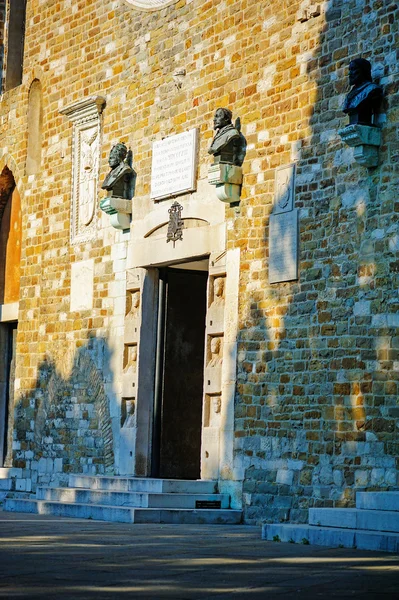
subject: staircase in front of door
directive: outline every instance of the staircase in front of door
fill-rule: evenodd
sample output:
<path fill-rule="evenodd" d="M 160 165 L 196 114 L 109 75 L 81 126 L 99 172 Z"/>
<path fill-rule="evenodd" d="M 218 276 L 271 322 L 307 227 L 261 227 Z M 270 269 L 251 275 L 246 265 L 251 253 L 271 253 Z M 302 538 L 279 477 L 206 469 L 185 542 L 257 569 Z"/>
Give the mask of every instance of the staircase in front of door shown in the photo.
<path fill-rule="evenodd" d="M 38 487 L 35 495 L 20 497 L 14 491 L 5 500 L 4 511 L 89 519 L 114 522 L 137 523 L 209 524 L 239 524 L 242 520 L 242 511 L 230 509 L 230 498 L 228 494 L 218 494 L 217 482 L 208 480 L 185 480 L 73 475 L 69 475 L 69 488 Z"/>

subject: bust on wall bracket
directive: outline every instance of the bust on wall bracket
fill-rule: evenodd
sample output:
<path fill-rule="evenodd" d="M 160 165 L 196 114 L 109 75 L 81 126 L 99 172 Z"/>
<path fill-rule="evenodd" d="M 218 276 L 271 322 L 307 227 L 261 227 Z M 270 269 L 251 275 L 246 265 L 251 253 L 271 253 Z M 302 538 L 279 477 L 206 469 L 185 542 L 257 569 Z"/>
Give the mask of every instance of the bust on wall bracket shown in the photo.
<path fill-rule="evenodd" d="M 109 157 L 109 164 L 111 168 L 101 187 L 108 192 L 107 197 L 100 201 L 100 207 L 102 211 L 111 216 L 111 225 L 117 229 L 125 230 L 130 227 L 130 217 L 132 213 L 132 202 L 134 177 L 135 173 L 131 165 L 132 158 L 132 154 L 130 150 L 128 151 L 125 143 L 118 143 L 112 147 Z"/>
<path fill-rule="evenodd" d="M 240 121 L 238 118 L 234 126 L 232 123 L 232 112 L 226 108 L 218 108 L 215 113 L 213 123 L 216 132 L 208 151 L 214 158 L 213 164 L 209 167 L 208 176 L 208 180 L 210 184 L 215 186 L 218 199 L 224 202 L 231 203 L 235 203 L 240 200 L 241 188 L 243 178 L 241 166 L 244 160 L 246 152 L 246 141 L 240 130 Z"/>
<path fill-rule="evenodd" d="M 343 110 L 349 117 L 349 124 L 338 132 L 342 140 L 348 145 L 354 147 L 354 156 L 356 161 L 363 166 L 374 167 L 378 165 L 378 150 L 381 143 L 381 130 L 376 124 L 383 96 L 382 88 L 372 82 L 370 61 L 362 58 L 352 60 L 349 66 L 349 81 L 352 88 L 345 99 Z"/>

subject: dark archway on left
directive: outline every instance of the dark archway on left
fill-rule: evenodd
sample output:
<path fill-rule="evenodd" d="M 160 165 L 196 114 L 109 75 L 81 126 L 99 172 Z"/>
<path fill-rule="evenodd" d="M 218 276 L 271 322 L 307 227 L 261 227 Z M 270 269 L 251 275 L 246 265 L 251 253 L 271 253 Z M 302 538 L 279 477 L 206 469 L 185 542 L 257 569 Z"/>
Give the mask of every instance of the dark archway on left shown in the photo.
<path fill-rule="evenodd" d="M 20 288 L 20 269 L 22 226 L 21 203 L 20 196 L 11 170 L 5 165 L 0 175 L 0 315 L 0 467 L 11 461 L 11 442 L 13 422 L 14 375 L 15 371 L 16 344 L 17 324 L 16 317 L 17 311 L 10 309 L 10 304 L 13 308 L 19 300 Z"/>

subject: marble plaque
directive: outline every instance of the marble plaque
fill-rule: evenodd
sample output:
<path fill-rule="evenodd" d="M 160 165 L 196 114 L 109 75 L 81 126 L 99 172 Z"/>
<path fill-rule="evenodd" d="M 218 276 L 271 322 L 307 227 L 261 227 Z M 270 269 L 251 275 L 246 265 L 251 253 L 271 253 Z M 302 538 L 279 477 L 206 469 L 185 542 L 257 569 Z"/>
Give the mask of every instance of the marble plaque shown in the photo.
<path fill-rule="evenodd" d="M 196 190 L 196 173 L 198 130 L 193 128 L 192 130 L 168 137 L 153 143 L 151 181 L 151 198 L 157 200 Z"/>
<path fill-rule="evenodd" d="M 275 189 L 273 205 L 273 214 L 285 213 L 293 210 L 295 185 L 295 164 L 290 164 L 276 169 L 275 174 Z"/>
<path fill-rule="evenodd" d="M 289 212 L 270 215 L 269 230 L 269 283 L 276 283 L 290 281 L 298 279 L 298 208 Z"/>
<path fill-rule="evenodd" d="M 81 261 L 71 264 L 71 289 L 70 308 L 71 312 L 76 311 L 91 310 L 93 306 L 93 289 L 94 267 L 94 262 L 93 258 L 88 260 Z"/>

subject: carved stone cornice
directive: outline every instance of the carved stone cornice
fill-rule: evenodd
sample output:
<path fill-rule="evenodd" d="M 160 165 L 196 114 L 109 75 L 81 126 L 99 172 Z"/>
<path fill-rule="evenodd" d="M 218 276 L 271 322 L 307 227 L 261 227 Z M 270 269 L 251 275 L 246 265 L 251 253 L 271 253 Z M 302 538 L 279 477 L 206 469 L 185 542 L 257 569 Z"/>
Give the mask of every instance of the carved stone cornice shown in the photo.
<path fill-rule="evenodd" d="M 106 99 L 101 96 L 92 96 L 73 103 L 65 107 L 58 112 L 66 116 L 73 122 L 79 122 L 79 123 L 96 118 L 102 113 L 106 103 Z"/>

